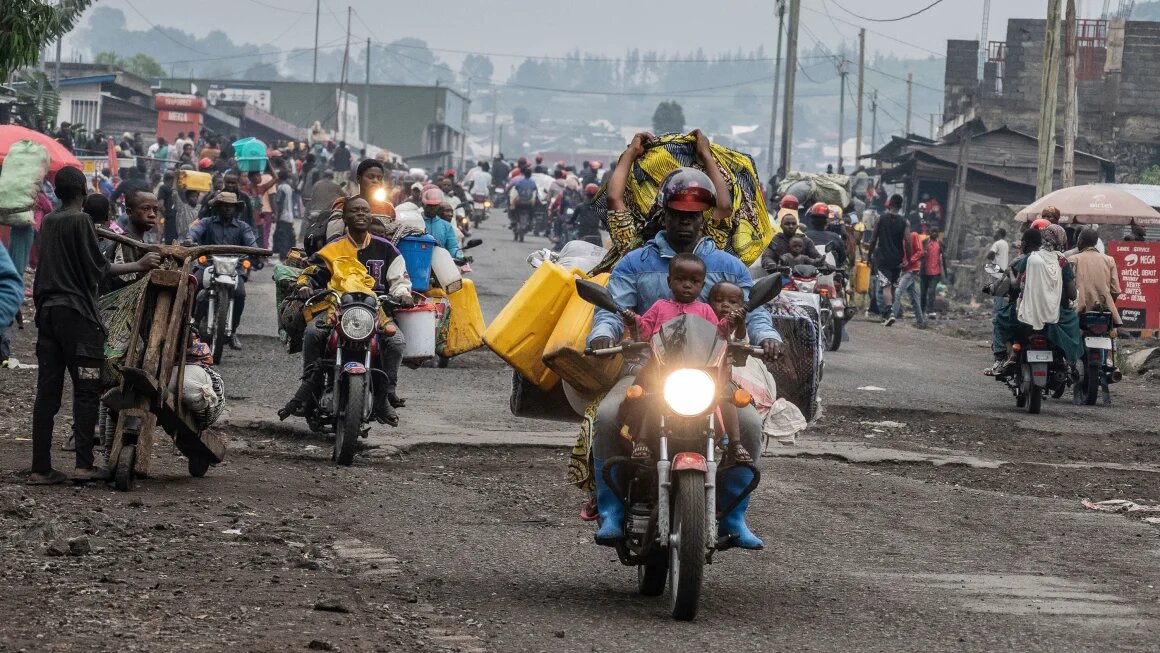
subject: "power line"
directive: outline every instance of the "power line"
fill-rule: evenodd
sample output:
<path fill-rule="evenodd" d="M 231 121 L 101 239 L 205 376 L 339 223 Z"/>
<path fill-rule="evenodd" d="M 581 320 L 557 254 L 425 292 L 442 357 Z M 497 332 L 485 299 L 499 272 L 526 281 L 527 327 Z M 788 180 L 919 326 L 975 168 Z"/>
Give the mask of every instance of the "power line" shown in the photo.
<path fill-rule="evenodd" d="M 907 79 L 872 67 L 867 65 L 865 69 L 871 71 L 886 77 L 905 82 Z M 939 93 L 944 93 L 944 89 L 934 87 L 922 84 L 922 83 L 912 81 L 913 86 L 919 87 Z"/>
<path fill-rule="evenodd" d="M 314 15 L 315 11 L 306 11 L 290 9 L 265 2 L 261 0 L 247 0 L 251 3 L 265 7 L 269 9 L 286 13 L 296 14 L 305 16 L 308 15 Z M 334 13 L 328 10 L 326 13 Z"/>
<path fill-rule="evenodd" d="M 855 17 L 864 20 L 881 23 L 895 22 L 907 19 L 916 16 L 942 3 L 945 0 L 935 0 L 928 5 L 918 10 L 906 15 L 887 19 L 879 19 L 862 16 L 847 9 L 837 2 L 837 0 L 832 1 L 838 8 Z"/>
<path fill-rule="evenodd" d="M 870 28 L 864 28 L 870 33 L 887 38 L 894 42 L 914 48 L 931 54 L 939 58 L 945 58 L 945 53 L 932 50 L 919 45 L 900 40 L 896 37 Z M 832 17 L 832 20 L 858 28 L 863 28 L 863 26 L 845 19 Z M 820 15 L 826 15 L 822 12 L 809 6 L 802 6 L 801 9 L 807 11 Z"/>

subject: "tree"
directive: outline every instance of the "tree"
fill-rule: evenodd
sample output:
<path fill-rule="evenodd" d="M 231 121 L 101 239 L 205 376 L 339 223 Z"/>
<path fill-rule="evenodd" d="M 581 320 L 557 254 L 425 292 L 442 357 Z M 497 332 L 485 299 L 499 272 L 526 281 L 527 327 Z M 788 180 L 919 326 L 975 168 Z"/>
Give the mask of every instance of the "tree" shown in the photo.
<path fill-rule="evenodd" d="M 464 59 L 461 65 L 460 73 L 465 79 L 471 79 L 477 82 L 489 82 L 494 71 L 494 66 L 490 58 L 486 55 L 472 54 L 468 54 Z"/>
<path fill-rule="evenodd" d="M 39 0 L 4 0 L 0 5 L 0 33 L 3 37 L 3 45 L 0 49 L 0 81 L 5 81 L 16 69 L 37 63 L 45 45 L 71 31 L 81 15 L 94 0 L 62 0 L 58 7 Z"/>
<path fill-rule="evenodd" d="M 681 105 L 675 101 L 664 101 L 659 103 L 653 115 L 652 122 L 654 131 L 657 135 L 668 133 L 682 133 L 685 128 L 685 118 Z"/>
<path fill-rule="evenodd" d="M 165 76 L 165 72 L 161 65 L 150 55 L 143 53 L 138 53 L 126 58 L 119 58 L 115 52 L 103 51 L 94 56 L 94 63 L 116 67 L 139 77 L 147 79 Z"/>

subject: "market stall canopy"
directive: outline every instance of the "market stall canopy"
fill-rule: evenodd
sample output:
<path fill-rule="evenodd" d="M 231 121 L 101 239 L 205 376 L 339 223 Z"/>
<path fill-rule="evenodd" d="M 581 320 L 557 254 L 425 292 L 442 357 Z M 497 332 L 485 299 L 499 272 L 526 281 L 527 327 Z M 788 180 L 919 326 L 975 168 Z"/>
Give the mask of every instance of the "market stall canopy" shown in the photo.
<path fill-rule="evenodd" d="M 1140 225 L 1160 225 L 1160 213 L 1129 192 L 1107 185 L 1094 184 L 1067 188 L 1050 193 L 1024 208 L 1014 218 L 1019 222 L 1028 222 L 1040 217 L 1043 210 L 1051 205 L 1061 212 L 1061 224 Z"/>
<path fill-rule="evenodd" d="M 22 140 L 29 140 L 43 145 L 47 150 L 51 160 L 49 170 L 50 177 L 62 168 L 69 166 L 83 169 L 81 162 L 63 146 L 54 139 L 46 135 L 17 125 L 5 125 L 0 127 L 0 164 L 2 164 L 11 146 L 15 143 Z"/>

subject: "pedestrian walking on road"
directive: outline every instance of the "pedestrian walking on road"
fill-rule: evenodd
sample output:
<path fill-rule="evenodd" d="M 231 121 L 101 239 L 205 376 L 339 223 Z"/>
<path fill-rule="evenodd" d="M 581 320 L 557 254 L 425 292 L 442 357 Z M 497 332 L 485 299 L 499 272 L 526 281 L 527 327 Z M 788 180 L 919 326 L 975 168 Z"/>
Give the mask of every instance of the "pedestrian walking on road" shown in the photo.
<path fill-rule="evenodd" d="M 925 247 L 923 255 L 921 285 L 922 307 L 928 318 L 936 316 L 930 312 L 937 293 L 937 286 L 945 271 L 945 252 L 942 247 L 939 232 L 934 231 L 924 243 Z"/>
<path fill-rule="evenodd" d="M 872 235 L 867 256 L 873 261 L 879 273 L 885 277 L 885 282 L 882 286 L 883 302 L 880 306 L 884 312 L 887 325 L 893 324 L 894 318 L 890 311 L 895 304 L 895 289 L 899 283 L 903 265 L 909 258 L 909 226 L 906 220 L 901 214 L 903 199 L 900 194 L 894 194 L 889 199 L 886 212 L 880 217 Z"/>
<path fill-rule="evenodd" d="M 107 274 L 118 275 L 155 269 L 160 263 L 160 256 L 150 252 L 133 263 L 111 265 L 101 253 L 91 217 L 82 210 L 86 181 L 80 169 L 66 167 L 56 174 L 56 192 L 62 203 L 61 209 L 45 217 L 41 232 L 43 257 L 34 285 L 34 301 L 36 305 L 38 378 L 32 421 L 33 459 L 28 483 L 43 485 L 60 483 L 68 479 L 51 466 L 51 446 L 55 416 L 60 409 L 65 371 L 71 377 L 73 388 L 73 434 L 75 441 L 76 469 L 72 478 L 76 481 L 96 480 L 108 474 L 94 466 L 93 451 L 94 432 L 98 416 L 100 371 L 104 363 L 105 330 L 97 307 L 98 284 Z"/>
<path fill-rule="evenodd" d="M 902 296 L 907 295 L 911 302 L 912 309 L 915 315 L 917 329 L 923 329 L 927 328 L 920 290 L 923 258 L 923 246 L 921 236 L 915 232 L 908 232 L 908 243 L 905 249 L 908 256 L 904 264 L 893 299 L 892 314 L 883 324 L 890 327 L 902 314 Z"/>

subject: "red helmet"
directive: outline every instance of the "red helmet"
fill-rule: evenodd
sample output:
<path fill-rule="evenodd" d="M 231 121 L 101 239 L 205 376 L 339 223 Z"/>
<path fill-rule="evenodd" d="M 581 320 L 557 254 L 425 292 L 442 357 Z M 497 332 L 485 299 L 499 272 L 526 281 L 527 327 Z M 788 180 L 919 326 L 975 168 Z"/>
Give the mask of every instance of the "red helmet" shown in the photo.
<path fill-rule="evenodd" d="M 599 191 L 599 186 L 594 183 L 589 183 L 584 187 L 584 191 L 586 195 L 590 196 L 595 196 Z"/>
<path fill-rule="evenodd" d="M 830 215 L 829 206 L 823 202 L 817 202 L 811 206 L 807 213 L 808 216 L 823 216 L 828 219 Z"/>
<path fill-rule="evenodd" d="M 198 167 L 203 170 L 213 168 L 214 164 L 212 160 L 208 157 L 203 157 L 199 162 Z"/>
<path fill-rule="evenodd" d="M 1031 223 L 1031 228 L 1035 230 L 1042 230 L 1052 224 L 1050 221 L 1044 218 L 1040 218 Z"/>
<path fill-rule="evenodd" d="M 450 178 L 454 178 L 456 173 L 454 169 L 447 169 L 445 172 L 445 176 Z"/>
<path fill-rule="evenodd" d="M 795 210 L 799 208 L 799 201 L 796 196 L 790 194 L 786 194 L 781 200 L 780 204 L 780 208 L 787 208 Z"/>
<path fill-rule="evenodd" d="M 542 154 L 537 154 L 535 157 L 535 162 L 538 164 L 542 163 L 544 158 Z"/>
<path fill-rule="evenodd" d="M 711 209 L 716 205 L 716 194 L 712 182 L 706 174 L 694 168 L 679 168 L 668 175 L 661 184 L 660 193 L 662 204 L 665 208 L 681 211 L 694 211 L 699 212 Z"/>

